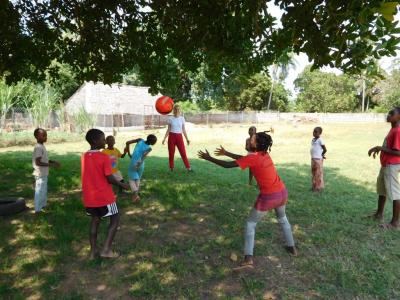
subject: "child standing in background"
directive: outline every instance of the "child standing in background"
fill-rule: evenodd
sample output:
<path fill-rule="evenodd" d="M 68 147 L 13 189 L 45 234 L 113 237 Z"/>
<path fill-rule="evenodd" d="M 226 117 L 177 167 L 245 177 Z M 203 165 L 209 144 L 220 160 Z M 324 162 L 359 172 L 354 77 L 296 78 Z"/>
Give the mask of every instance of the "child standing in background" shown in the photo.
<path fill-rule="evenodd" d="M 248 154 L 253 153 L 257 152 L 256 151 L 251 145 L 251 138 L 255 133 L 256 135 L 256 128 L 255 126 L 251 126 L 248 131 L 249 136 L 246 140 L 245 148 Z M 253 175 L 249 167 L 249 185 L 253 184 L 252 183 Z"/>
<path fill-rule="evenodd" d="M 129 184 L 131 188 L 133 193 L 132 198 L 132 202 L 136 203 L 140 200 L 139 193 L 140 180 L 142 176 L 144 169 L 144 160 L 151 151 L 152 149 L 150 146 L 155 144 L 157 141 L 157 137 L 152 134 L 147 136 L 146 142 L 142 139 L 137 139 L 131 140 L 126 142 L 126 146 L 125 150 L 131 158 L 128 170 L 129 180 Z M 137 143 L 131 156 L 130 154 L 129 149 L 129 144 Z"/>
<path fill-rule="evenodd" d="M 47 131 L 41 128 L 34 129 L 34 136 L 37 140 L 37 144 L 35 145 L 32 157 L 33 174 L 35 177 L 35 186 L 34 205 L 34 209 L 35 213 L 39 213 L 47 204 L 47 187 L 49 171 L 49 167 L 59 168 L 60 164 L 56 161 L 50 160 L 48 158 L 48 154 L 44 144 L 47 140 Z"/>
<path fill-rule="evenodd" d="M 322 131 L 322 127 L 315 127 L 313 131 L 313 138 L 311 142 L 311 151 L 310 149 L 311 157 L 311 162 L 312 184 L 312 192 L 320 192 L 324 188 L 323 169 L 323 161 L 325 158 L 325 154 L 327 151 L 325 144 L 321 137 Z"/>
<path fill-rule="evenodd" d="M 121 173 L 118 169 L 118 159 L 120 158 L 124 158 L 126 154 L 126 149 L 124 149 L 123 155 L 118 149 L 114 147 L 115 143 L 115 139 L 114 136 L 107 136 L 106 139 L 107 148 L 103 149 L 102 152 L 110 157 L 112 169 L 112 174 L 115 178 L 117 181 L 124 182 L 124 181 L 123 177 Z M 120 191 L 122 191 L 122 189 L 120 186 Z"/>

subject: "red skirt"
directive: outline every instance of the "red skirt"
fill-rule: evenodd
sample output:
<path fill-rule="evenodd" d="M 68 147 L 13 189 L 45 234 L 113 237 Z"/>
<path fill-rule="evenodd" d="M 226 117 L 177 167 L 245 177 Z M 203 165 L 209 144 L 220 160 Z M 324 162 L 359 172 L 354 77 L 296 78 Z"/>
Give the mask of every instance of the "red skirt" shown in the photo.
<path fill-rule="evenodd" d="M 255 209 L 261 211 L 266 211 L 271 210 L 286 204 L 287 202 L 288 196 L 288 192 L 286 188 L 285 188 L 280 191 L 272 193 L 264 194 L 259 194 L 255 203 L 254 206 Z"/>

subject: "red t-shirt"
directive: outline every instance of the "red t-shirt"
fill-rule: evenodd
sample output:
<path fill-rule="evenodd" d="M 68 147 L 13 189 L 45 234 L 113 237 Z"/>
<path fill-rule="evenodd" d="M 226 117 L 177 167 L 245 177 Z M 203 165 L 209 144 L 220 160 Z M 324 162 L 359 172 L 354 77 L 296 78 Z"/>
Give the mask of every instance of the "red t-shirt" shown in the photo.
<path fill-rule="evenodd" d="M 96 150 L 90 150 L 82 155 L 81 160 L 81 173 L 83 197 L 83 202 L 85 207 L 102 207 L 115 202 L 116 198 L 113 192 L 111 184 L 108 183 L 106 176 L 111 175 L 112 171 L 111 161 L 108 155 Z"/>
<path fill-rule="evenodd" d="M 268 194 L 280 191 L 285 189 L 285 185 L 278 175 L 274 165 L 270 156 L 268 153 L 260 152 L 251 153 L 236 160 L 237 163 L 242 170 L 249 167 L 258 184 L 261 194 Z"/>
<path fill-rule="evenodd" d="M 400 127 L 393 127 L 389 132 L 385 140 L 384 145 L 386 148 L 394 150 L 400 151 Z M 397 156 L 386 153 L 382 151 L 381 150 L 380 157 L 381 165 L 384 166 L 392 164 L 400 164 L 400 156 Z"/>

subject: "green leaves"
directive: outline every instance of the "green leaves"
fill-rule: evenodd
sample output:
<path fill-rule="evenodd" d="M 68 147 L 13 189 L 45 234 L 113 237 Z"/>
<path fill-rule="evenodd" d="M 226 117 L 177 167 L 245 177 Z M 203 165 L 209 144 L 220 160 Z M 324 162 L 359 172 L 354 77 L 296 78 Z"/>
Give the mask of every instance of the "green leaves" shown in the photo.
<path fill-rule="evenodd" d="M 8 82 L 15 82 L 22 78 L 43 79 L 46 70 L 55 59 L 72 67 L 78 81 L 90 80 L 110 83 L 122 80 L 122 75 L 137 66 L 144 84 L 151 86 L 153 92 L 164 91 L 168 82 L 163 74 L 171 63 L 171 57 L 179 62 L 178 75 L 194 72 L 203 64 L 208 65 L 209 77 L 219 78 L 224 67 L 233 70 L 244 69 L 250 75 L 260 72 L 286 52 L 305 52 L 317 68 L 329 65 L 350 73 L 358 73 L 370 63 L 367 58 L 372 56 L 378 59 L 383 56 L 394 55 L 400 41 L 398 36 L 399 30 L 397 22 L 393 22 L 393 16 L 397 10 L 397 2 L 383 2 L 379 0 L 316 1 L 275 0 L 282 10 L 281 26 L 277 25 L 267 6 L 268 1 L 255 0 L 153 1 L 102 1 L 98 0 L 84 1 L 53 1 L 8 0 L 0 2 L 0 75 L 4 75 Z M 184 85 L 185 77 L 177 76 L 183 82 L 174 86 Z"/>

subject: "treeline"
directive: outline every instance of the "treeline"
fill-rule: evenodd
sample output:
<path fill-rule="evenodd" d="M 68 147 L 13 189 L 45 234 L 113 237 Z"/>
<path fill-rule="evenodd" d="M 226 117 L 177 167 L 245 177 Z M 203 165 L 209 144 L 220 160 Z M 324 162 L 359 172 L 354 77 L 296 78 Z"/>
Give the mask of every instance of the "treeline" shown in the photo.
<path fill-rule="evenodd" d="M 160 92 L 181 102 L 186 111 L 230 110 L 234 111 L 243 110 L 265 110 L 315 112 L 346 112 L 369 111 L 383 112 L 396 105 L 400 105 L 400 64 L 396 62 L 388 74 L 377 66 L 373 71 L 367 70 L 359 76 L 339 75 L 318 70 L 311 71 L 311 67 L 306 67 L 295 81 L 296 95 L 293 95 L 282 85 L 291 64 L 273 66 L 271 73 L 261 72 L 253 75 L 241 74 L 240 70 L 234 70 L 224 69 L 222 74 L 216 75 L 204 66 L 200 67 L 197 72 L 187 73 L 181 71 L 177 62 L 171 61 L 170 69 L 160 71 Z M 83 82 L 79 81 L 69 66 L 65 64 L 53 63 L 46 75 L 46 79 L 40 82 L 24 80 L 12 85 L 7 85 L 4 81 L 0 81 L 0 116 L 2 121 L 12 107 L 21 107 L 27 110 L 37 119 L 37 123 L 41 124 L 51 110 L 60 109 L 68 98 L 76 91 Z M 123 76 L 123 84 L 142 86 L 146 85 L 146 80 L 136 68 Z"/>

